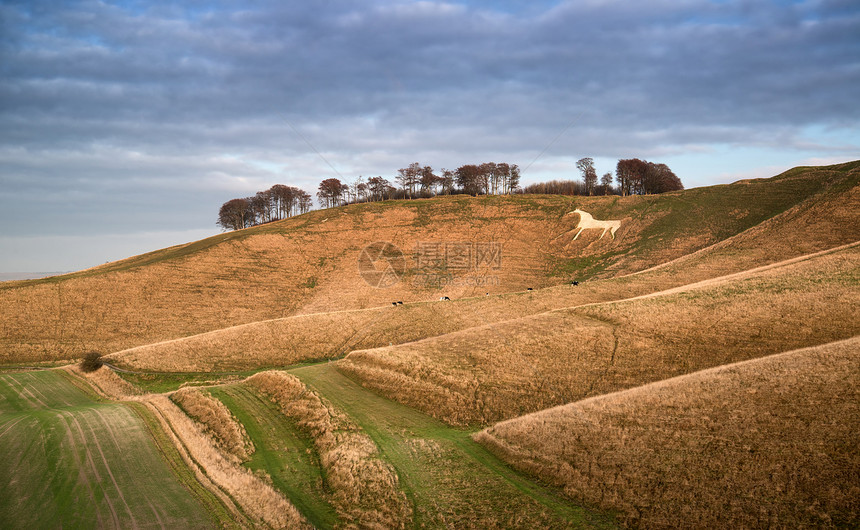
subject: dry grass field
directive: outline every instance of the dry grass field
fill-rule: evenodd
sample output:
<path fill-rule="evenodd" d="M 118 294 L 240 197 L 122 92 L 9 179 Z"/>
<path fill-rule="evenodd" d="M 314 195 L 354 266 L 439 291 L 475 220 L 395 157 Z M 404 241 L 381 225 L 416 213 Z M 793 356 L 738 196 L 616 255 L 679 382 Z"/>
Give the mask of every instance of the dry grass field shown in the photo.
<path fill-rule="evenodd" d="M 568 286 L 539 291 L 475 297 L 445 302 L 418 302 L 395 307 L 390 305 L 370 309 L 309 314 L 236 326 L 193 336 L 124 350 L 106 356 L 112 363 L 135 370 L 189 372 L 244 370 L 264 367 L 285 366 L 310 361 L 337 359 L 351 351 L 419 340 L 513 318 L 518 315 L 543 312 L 560 307 L 616 299 L 628 293 L 648 294 L 654 285 L 635 277 L 634 281 L 597 281 L 574 289 Z"/>
<path fill-rule="evenodd" d="M 21 520 L 23 526 L 144 526 L 145 503 L 157 502 L 155 526 L 187 525 L 190 516 L 206 527 L 314 528 L 476 528 L 665 527 L 848 527 L 860 525 L 860 394 L 860 319 L 860 162 L 817 168 L 796 168 L 779 176 L 647 197 L 463 196 L 355 205 L 324 210 L 139 256 L 61 277 L 0 283 L 0 445 L 16 456 L 5 463 L 0 521 Z M 373 241 L 389 241 L 405 252 L 401 281 L 388 289 L 373 288 L 359 275 L 361 249 Z M 502 244 L 501 263 L 460 268 L 423 264 L 422 242 L 472 249 L 489 242 Z M 577 206 L 599 218 L 623 221 L 615 240 L 588 229 L 573 241 Z M 127 474 L 139 451 L 143 461 L 177 479 L 158 492 L 158 479 L 147 475 L 138 489 Z M 33 366 L 56 366 L 95 351 L 111 364 L 91 373 L 71 365 L 56 370 L 25 372 Z M 161 501 L 174 486 L 192 494 Z M 53 508 L 38 513 L 31 507 L 53 502 Z"/>
<path fill-rule="evenodd" d="M 69 275 L 38 280 L 0 283 L 0 364 L 77 358 L 90 349 L 107 353 L 249 323 L 302 314 L 376 307 L 398 300 L 409 302 L 436 300 L 441 293 L 456 298 L 560 285 L 572 278 L 610 278 L 656 266 L 726 240 L 783 214 L 795 215 L 780 222 L 791 229 L 818 222 L 812 215 L 854 219 L 853 208 L 830 211 L 855 199 L 859 170 L 856 163 L 822 168 L 803 168 L 775 177 L 658 196 L 616 197 L 561 197 L 555 196 L 453 197 L 356 205 L 321 211 L 146 254 Z M 474 270 L 436 269 L 419 266 L 416 245 L 420 242 L 502 243 L 503 255 L 499 270 L 482 266 Z M 374 241 L 390 241 L 404 251 L 407 265 L 402 282 L 389 289 L 377 289 L 363 283 L 356 263 L 362 247 Z M 576 241 L 572 240 L 575 216 L 563 215 L 578 206 L 598 217 L 623 220 L 616 239 L 598 239 L 596 231 L 587 231 Z M 847 223 L 819 238 L 805 236 L 803 245 L 775 252 L 778 259 L 857 240 L 857 223 Z M 461 281 L 442 287 L 425 284 L 428 277 Z M 757 264 L 774 256 L 756 256 Z"/>
<path fill-rule="evenodd" d="M 195 388 L 183 388 L 171 394 L 171 400 L 175 403 L 188 415 L 203 426 L 215 441 L 217 446 L 225 452 L 234 456 L 240 461 L 246 461 L 254 451 L 254 447 L 243 427 L 223 404 L 218 400 L 210 396 L 203 390 Z"/>
<path fill-rule="evenodd" d="M 706 370 L 613 394 L 604 395 L 503 422 L 477 434 L 476 439 L 516 467 L 562 487 L 573 498 L 620 512 L 626 525 L 655 528 L 852 527 L 860 522 L 860 453 L 857 449 L 857 430 L 860 423 L 860 337 Z"/>
<path fill-rule="evenodd" d="M 342 521 L 357 528 L 406 528 L 411 526 L 411 509 L 404 494 L 400 489 L 398 476 L 392 467 L 380 457 L 378 449 L 373 440 L 345 415 L 305 386 L 298 378 L 285 372 L 269 371 L 252 376 L 247 382 L 279 405 L 284 414 L 293 419 L 312 439 L 325 473 L 325 481 L 332 494 L 334 504 Z"/>
<path fill-rule="evenodd" d="M 246 516 L 251 520 L 245 522 L 253 525 L 274 528 L 312 528 L 297 509 L 262 476 L 255 474 L 238 464 L 235 457 L 219 449 L 217 444 L 201 424 L 193 420 L 165 395 L 149 396 L 145 403 L 157 416 L 163 427 L 180 451 L 186 463 L 197 475 L 198 479 L 221 498 L 223 502 L 234 509 L 234 514 L 241 523 Z"/>
<path fill-rule="evenodd" d="M 131 368 L 155 371 L 189 371 L 234 370 L 288 365 L 301 362 L 341 357 L 349 351 L 404 343 L 551 310 L 598 302 L 619 300 L 681 286 L 773 263 L 860 240 L 860 226 L 855 205 L 860 203 L 860 186 L 838 181 L 839 185 L 829 188 L 755 227 L 686 256 L 640 272 L 582 284 L 575 288 L 563 285 L 534 292 L 519 292 L 454 299 L 451 303 L 418 302 L 395 308 L 389 305 L 365 310 L 348 310 L 303 315 L 230 327 L 186 338 L 166 341 L 117 352 L 111 356 L 113 362 Z"/>
<path fill-rule="evenodd" d="M 633 300 L 584 305 L 470 329 L 416 342 L 349 353 L 337 366 L 365 386 L 454 425 L 487 424 L 558 405 L 720 365 L 854 336 L 860 332 L 860 323 L 855 316 L 860 293 L 860 244 L 836 251 L 720 281 Z"/>

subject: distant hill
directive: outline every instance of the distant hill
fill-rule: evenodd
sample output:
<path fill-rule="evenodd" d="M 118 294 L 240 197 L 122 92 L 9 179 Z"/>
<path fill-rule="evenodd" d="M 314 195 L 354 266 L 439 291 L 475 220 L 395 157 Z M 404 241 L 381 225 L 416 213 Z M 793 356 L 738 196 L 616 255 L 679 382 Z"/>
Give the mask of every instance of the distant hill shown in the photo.
<path fill-rule="evenodd" d="M 0 282 L 7 281 L 29 280 L 38 279 L 66 274 L 70 271 L 57 272 L 16 272 L 0 273 Z"/>
<path fill-rule="evenodd" d="M 443 295 L 455 299 L 562 285 L 572 280 L 616 279 L 662 265 L 666 270 L 653 276 L 653 284 L 638 289 L 658 290 L 685 280 L 695 281 L 860 240 L 860 224 L 857 220 L 860 162 L 825 167 L 797 168 L 771 179 L 758 179 L 661 195 L 624 197 L 499 196 L 481 197 L 455 196 L 413 201 L 386 201 L 311 212 L 305 215 L 160 250 L 64 276 L 0 284 L 0 363 L 76 358 L 91 348 L 106 353 L 250 323 L 310 313 L 372 308 L 400 300 L 408 303 L 435 300 Z M 374 242 L 390 242 L 404 253 L 399 284 L 378 290 L 361 279 L 359 259 L 365 246 Z M 587 229 L 574 241 L 577 215 L 566 215 L 578 207 L 597 218 L 622 221 L 615 239 Z M 501 244 L 501 263 L 474 263 L 481 244 Z M 427 268 L 432 253 L 448 249 L 461 253 L 449 260 L 447 268 Z"/>

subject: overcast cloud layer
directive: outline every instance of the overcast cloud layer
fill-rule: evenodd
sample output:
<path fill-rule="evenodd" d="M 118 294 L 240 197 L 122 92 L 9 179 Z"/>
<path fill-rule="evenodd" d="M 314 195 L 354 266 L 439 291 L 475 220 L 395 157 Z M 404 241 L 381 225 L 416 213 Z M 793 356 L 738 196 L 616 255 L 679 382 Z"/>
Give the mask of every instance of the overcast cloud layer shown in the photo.
<path fill-rule="evenodd" d="M 765 2 L 733 1 L 422 2 L 387 0 L 328 2 L 189 2 L 182 8 L 171 2 L 3 2 L 0 14 L 0 271 L 77 269 L 218 231 L 213 223 L 221 202 L 283 183 L 314 191 L 324 177 L 392 176 L 414 160 L 438 168 L 485 161 L 505 161 L 525 167 L 524 182 L 576 177 L 575 159 L 593 156 L 601 173 L 612 170 L 617 159 L 635 156 L 669 163 L 688 188 L 752 176 L 769 176 L 799 163 L 827 163 L 860 158 L 860 4 L 854 1 Z M 52 241 L 49 252 L 34 252 L 37 241 Z"/>

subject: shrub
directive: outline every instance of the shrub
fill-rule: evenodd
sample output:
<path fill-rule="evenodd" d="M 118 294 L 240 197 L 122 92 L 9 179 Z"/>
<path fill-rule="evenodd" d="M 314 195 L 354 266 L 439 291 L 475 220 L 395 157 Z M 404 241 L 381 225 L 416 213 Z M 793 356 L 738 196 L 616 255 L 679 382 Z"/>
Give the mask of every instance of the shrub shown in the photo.
<path fill-rule="evenodd" d="M 101 359 L 102 355 L 97 352 L 92 351 L 85 354 L 85 355 L 80 365 L 80 369 L 84 372 L 93 372 L 101 368 L 104 364 Z"/>

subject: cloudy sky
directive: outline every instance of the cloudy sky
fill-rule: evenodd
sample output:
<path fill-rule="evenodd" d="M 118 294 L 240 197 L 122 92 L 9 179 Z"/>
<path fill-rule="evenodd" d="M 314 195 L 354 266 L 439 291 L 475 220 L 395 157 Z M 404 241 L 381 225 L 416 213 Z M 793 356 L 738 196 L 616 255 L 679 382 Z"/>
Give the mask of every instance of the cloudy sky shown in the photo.
<path fill-rule="evenodd" d="M 217 233 L 216 212 L 222 203 L 284 182 L 314 193 L 322 178 L 390 177 L 414 160 L 438 169 L 485 161 L 514 162 L 524 169 L 523 182 L 576 177 L 575 159 L 592 156 L 600 173 L 612 170 L 618 158 L 638 157 L 668 163 L 688 188 L 772 175 L 796 165 L 832 163 L 860 158 L 860 4 L 855 0 L 772 2 L 748 0 L 568 1 L 455 1 L 367 0 L 177 2 L 1 1 L 0 12 L 0 272 L 73 270 Z"/>

